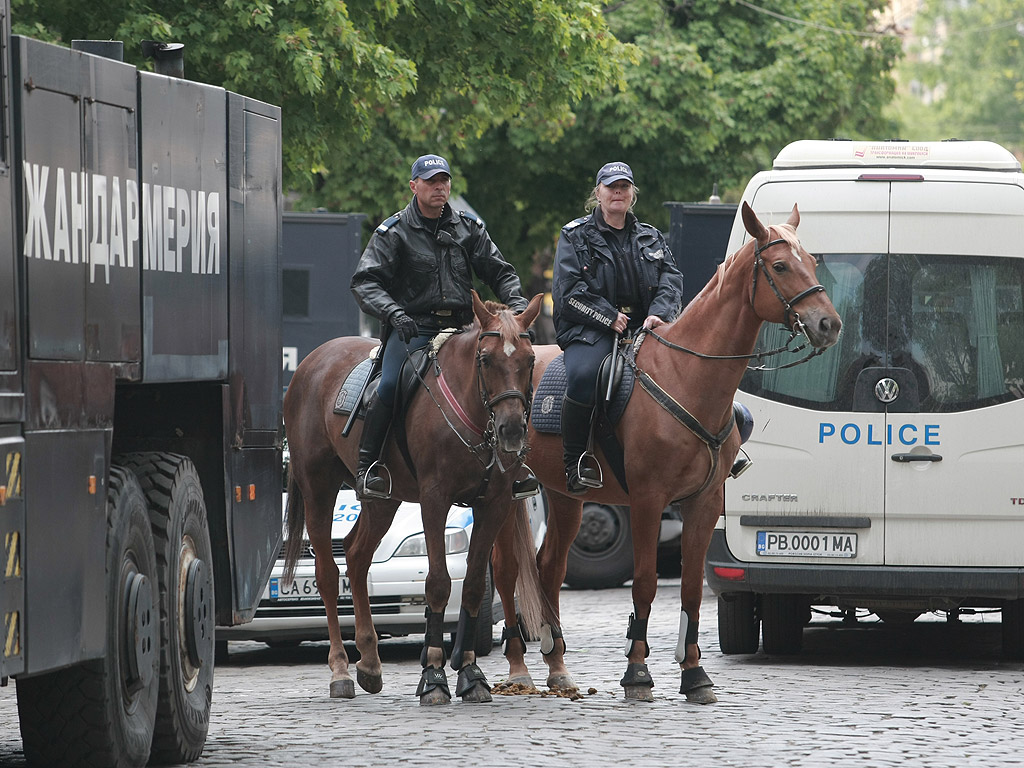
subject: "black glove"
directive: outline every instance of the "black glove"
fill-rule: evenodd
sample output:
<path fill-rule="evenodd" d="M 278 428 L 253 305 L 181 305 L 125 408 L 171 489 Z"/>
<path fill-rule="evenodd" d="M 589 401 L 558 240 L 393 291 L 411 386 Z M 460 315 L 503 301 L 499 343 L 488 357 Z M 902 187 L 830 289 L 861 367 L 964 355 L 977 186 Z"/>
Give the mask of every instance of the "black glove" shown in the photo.
<path fill-rule="evenodd" d="M 397 310 L 390 315 L 389 323 L 393 326 L 402 342 L 407 344 L 418 336 L 419 331 L 416 322 L 402 310 Z"/>

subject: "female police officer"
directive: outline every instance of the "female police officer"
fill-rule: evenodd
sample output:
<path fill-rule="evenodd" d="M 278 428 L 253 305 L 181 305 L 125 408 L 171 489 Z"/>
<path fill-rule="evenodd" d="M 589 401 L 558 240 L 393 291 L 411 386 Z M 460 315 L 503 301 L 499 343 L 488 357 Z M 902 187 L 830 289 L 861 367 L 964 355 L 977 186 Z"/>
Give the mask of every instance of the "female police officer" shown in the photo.
<path fill-rule="evenodd" d="M 644 328 L 651 329 L 674 319 L 682 307 L 683 277 L 674 262 L 664 237 L 655 227 L 638 221 L 632 211 L 637 192 L 630 167 L 621 161 L 605 164 L 597 173 L 596 184 L 585 206 L 591 214 L 575 220 L 562 227 L 553 270 L 553 318 L 557 344 L 563 349 L 568 386 L 562 408 L 561 424 L 568 491 L 576 495 L 601 486 L 599 468 L 588 462 L 586 454 L 596 396 L 596 381 L 600 363 L 612 350 L 618 335 Z"/>
<path fill-rule="evenodd" d="M 508 307 L 520 313 L 527 306 L 517 274 L 492 242 L 481 220 L 464 212 L 454 212 L 448 204 L 451 188 L 451 173 L 447 160 L 437 155 L 423 155 L 413 163 L 409 185 L 414 196 L 405 209 L 388 218 L 377 227 L 361 257 L 351 281 L 351 289 L 362 311 L 393 327 L 398 339 L 392 338 L 384 346 L 381 382 L 367 409 L 359 451 L 356 491 L 360 497 L 388 498 L 390 484 L 384 465 L 378 462 L 391 420 L 400 368 L 408 352 L 423 347 L 442 328 L 461 327 L 473 320 L 471 293 L 473 274 L 481 278 Z M 526 478 L 535 487 L 535 477 Z"/>

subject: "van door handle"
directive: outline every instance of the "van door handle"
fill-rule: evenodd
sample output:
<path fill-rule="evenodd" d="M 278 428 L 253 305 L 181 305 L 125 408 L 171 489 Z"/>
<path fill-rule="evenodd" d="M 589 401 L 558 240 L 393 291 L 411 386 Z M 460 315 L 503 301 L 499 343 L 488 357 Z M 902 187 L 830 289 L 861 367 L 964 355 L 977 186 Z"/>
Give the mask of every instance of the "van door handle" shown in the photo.
<path fill-rule="evenodd" d="M 937 454 L 923 454 L 903 453 L 891 454 L 891 459 L 896 462 L 901 463 L 918 462 L 922 461 L 927 462 L 937 462 L 942 460 L 942 456 Z"/>

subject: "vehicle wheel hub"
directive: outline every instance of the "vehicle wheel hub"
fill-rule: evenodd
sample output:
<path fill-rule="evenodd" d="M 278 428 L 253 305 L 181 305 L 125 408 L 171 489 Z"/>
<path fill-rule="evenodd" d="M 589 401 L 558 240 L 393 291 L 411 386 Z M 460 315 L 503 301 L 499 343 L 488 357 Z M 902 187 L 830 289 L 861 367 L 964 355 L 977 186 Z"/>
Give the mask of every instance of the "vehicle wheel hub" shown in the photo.
<path fill-rule="evenodd" d="M 131 690 L 147 687 L 154 677 L 154 659 L 158 646 L 152 585 L 147 575 L 133 571 L 125 574 L 126 609 L 125 613 L 126 643 L 128 670 L 127 687 Z"/>
<path fill-rule="evenodd" d="M 195 558 L 188 564 L 186 580 L 186 602 L 184 610 L 186 650 L 188 662 L 193 669 L 198 669 L 203 662 L 202 649 L 208 647 L 213 632 L 212 617 L 209 612 L 209 603 L 208 598 L 209 582 L 204 561 Z"/>
<path fill-rule="evenodd" d="M 580 530 L 575 541 L 576 545 L 586 551 L 593 552 L 598 552 L 608 549 L 615 541 L 619 534 L 619 522 L 613 511 L 602 505 L 585 505 L 583 511 Z"/>

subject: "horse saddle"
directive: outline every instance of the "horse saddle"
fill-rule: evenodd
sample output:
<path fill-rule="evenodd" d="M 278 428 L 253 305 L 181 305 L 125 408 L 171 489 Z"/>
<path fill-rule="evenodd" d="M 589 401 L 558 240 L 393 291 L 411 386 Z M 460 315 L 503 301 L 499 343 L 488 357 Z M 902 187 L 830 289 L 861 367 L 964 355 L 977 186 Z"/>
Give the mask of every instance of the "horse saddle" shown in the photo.
<path fill-rule="evenodd" d="M 356 365 L 344 380 L 339 391 L 333 410 L 335 414 L 346 415 L 356 408 L 360 392 L 363 392 L 362 406 L 366 404 L 375 390 L 380 377 L 379 372 L 368 382 L 374 367 L 374 360 L 368 357 Z M 403 364 L 399 377 L 398 393 L 396 409 L 401 414 L 419 385 L 430 361 L 428 347 L 413 351 Z"/>
<path fill-rule="evenodd" d="M 595 384 L 598 403 L 604 417 L 614 426 L 620 420 L 633 389 L 635 378 L 633 369 L 625 365 L 624 352 L 616 355 L 609 354 L 603 361 Z M 534 395 L 531 420 L 536 430 L 543 433 L 560 434 L 562 402 L 567 386 L 567 379 L 563 354 L 559 354 L 547 367 Z M 610 400 L 605 400 L 608 390 L 609 377 L 612 377 L 612 396 Z"/>

